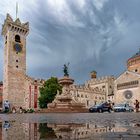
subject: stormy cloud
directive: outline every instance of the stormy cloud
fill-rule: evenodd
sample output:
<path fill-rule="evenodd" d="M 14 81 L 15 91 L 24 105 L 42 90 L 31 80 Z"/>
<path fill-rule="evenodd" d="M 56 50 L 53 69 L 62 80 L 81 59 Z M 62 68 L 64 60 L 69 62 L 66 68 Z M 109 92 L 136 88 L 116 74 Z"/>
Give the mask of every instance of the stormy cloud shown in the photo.
<path fill-rule="evenodd" d="M 22 22 L 29 21 L 30 25 L 30 32 L 27 39 L 27 74 L 33 77 L 39 78 L 43 78 L 47 79 L 51 76 L 55 76 L 59 77 L 63 76 L 62 68 L 64 63 L 70 62 L 70 67 L 69 69 L 71 77 L 75 79 L 76 83 L 82 83 L 90 78 L 89 75 L 92 70 L 96 70 L 99 76 L 112 75 L 116 76 L 123 72 L 126 68 L 126 60 L 130 57 L 137 52 L 140 47 L 140 42 L 139 38 L 140 34 L 140 7 L 139 9 L 140 1 L 138 0 L 77 0 L 33 0 L 27 1 L 21 0 L 17 2 L 19 6 L 18 11 L 18 16 Z M 0 0 L 0 27 L 2 25 L 7 13 L 9 13 L 15 19 L 16 0 Z M 3 40 L 1 35 L 0 37 L 0 78 L 2 81 L 3 59 L 3 47 L 4 45 Z"/>

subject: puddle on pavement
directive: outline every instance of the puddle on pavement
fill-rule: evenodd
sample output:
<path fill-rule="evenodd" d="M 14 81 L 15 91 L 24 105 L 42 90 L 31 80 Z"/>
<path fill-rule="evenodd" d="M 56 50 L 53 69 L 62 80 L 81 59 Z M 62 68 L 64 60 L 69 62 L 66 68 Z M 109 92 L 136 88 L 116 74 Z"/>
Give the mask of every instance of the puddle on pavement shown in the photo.
<path fill-rule="evenodd" d="M 133 139 L 138 140 L 140 139 L 140 124 L 134 123 L 118 124 L 120 123 L 115 124 L 111 124 L 111 123 L 105 126 L 101 124 L 102 125 L 99 125 L 91 123 L 67 123 L 61 124 L 41 123 L 24 123 L 13 121 L 5 121 L 0 123 L 0 140 L 95 140 L 129 140 Z"/>

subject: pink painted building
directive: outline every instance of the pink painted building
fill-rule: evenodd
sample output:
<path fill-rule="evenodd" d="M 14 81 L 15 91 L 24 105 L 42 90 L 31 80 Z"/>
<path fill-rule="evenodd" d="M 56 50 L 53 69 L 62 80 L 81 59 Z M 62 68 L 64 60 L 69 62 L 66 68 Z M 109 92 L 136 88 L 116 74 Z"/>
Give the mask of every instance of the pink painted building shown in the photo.
<path fill-rule="evenodd" d="M 0 82 L 0 109 L 2 106 L 2 101 L 3 89 L 3 82 Z"/>

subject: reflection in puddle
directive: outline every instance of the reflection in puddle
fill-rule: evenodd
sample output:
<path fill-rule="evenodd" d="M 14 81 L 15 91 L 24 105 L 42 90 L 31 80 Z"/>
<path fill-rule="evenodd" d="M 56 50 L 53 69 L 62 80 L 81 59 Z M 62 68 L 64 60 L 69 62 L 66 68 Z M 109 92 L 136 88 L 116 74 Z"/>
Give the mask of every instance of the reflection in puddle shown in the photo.
<path fill-rule="evenodd" d="M 47 138 L 45 139 L 49 138 L 52 139 L 56 139 L 57 137 L 55 133 L 55 132 L 52 127 L 48 127 L 47 123 L 43 123 L 39 124 L 39 130 L 38 131 L 40 135 L 40 139 L 42 139 Z"/>
<path fill-rule="evenodd" d="M 10 127 L 10 123 L 7 121 L 6 120 L 3 124 L 3 128 L 7 131 Z"/>
<path fill-rule="evenodd" d="M 11 122 L 5 121 L 2 123 L 0 123 L 0 140 L 2 139 L 3 140 L 81 140 L 79 139 L 86 140 L 94 139 L 99 140 L 115 140 L 120 139 L 124 140 L 125 139 L 140 139 L 140 125 L 138 124 L 131 124 L 123 125 L 123 126 L 120 124 L 112 124 L 105 126 L 87 123 L 77 124 L 73 123 L 61 124 L 38 123 L 27 123 Z"/>

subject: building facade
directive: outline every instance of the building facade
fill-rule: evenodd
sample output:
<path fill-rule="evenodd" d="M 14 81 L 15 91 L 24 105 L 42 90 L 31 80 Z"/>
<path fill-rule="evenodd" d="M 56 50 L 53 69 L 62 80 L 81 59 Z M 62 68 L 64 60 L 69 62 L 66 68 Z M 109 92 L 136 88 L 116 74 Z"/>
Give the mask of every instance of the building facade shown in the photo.
<path fill-rule="evenodd" d="M 113 76 L 109 76 L 101 77 L 97 78 L 97 72 L 93 71 L 92 73 L 91 71 L 91 79 L 84 83 L 86 84 L 82 85 L 72 85 L 70 91 L 71 89 L 71 93 L 75 99 L 76 100 L 82 103 L 85 103 L 86 107 L 88 108 L 94 105 L 104 102 L 108 101 L 113 102 L 114 102 L 114 82 L 115 78 Z"/>
<path fill-rule="evenodd" d="M 106 94 L 105 96 L 105 92 L 103 92 L 97 89 L 93 89 L 85 86 L 86 85 L 75 85 L 71 86 L 71 87 L 70 91 L 74 99 L 75 100 L 79 102 L 83 103 L 87 106 L 85 107 L 88 108 L 92 106 L 106 101 L 105 98 Z"/>
<path fill-rule="evenodd" d="M 114 102 L 114 83 L 115 77 L 113 76 L 107 76 L 101 77 L 97 77 L 97 72 L 93 71 L 92 73 L 91 71 L 91 78 L 90 80 L 86 82 L 86 86 L 89 86 L 90 88 L 97 89 L 103 92 L 104 92 L 105 96 L 105 101 L 109 101 Z"/>
<path fill-rule="evenodd" d="M 128 59 L 127 64 L 127 70 L 120 75 L 115 81 L 115 86 L 114 90 L 115 94 L 115 103 L 128 103 L 133 106 L 134 106 L 135 101 L 136 99 L 139 100 L 140 98 L 140 51 L 138 52 L 130 58 Z"/>

